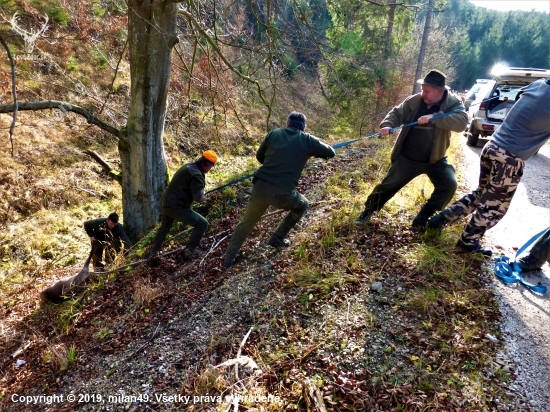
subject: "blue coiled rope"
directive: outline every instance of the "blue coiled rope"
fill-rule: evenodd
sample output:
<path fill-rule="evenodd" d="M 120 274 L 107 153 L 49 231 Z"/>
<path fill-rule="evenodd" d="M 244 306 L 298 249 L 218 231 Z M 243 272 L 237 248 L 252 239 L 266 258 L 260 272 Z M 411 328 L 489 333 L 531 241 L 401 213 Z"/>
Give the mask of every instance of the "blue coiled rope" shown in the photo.
<path fill-rule="evenodd" d="M 374 133 L 374 134 L 356 139 L 339 143 L 332 146 L 333 149 L 338 149 L 349 145 L 362 140 L 381 136 L 379 133 Z M 235 184 L 253 177 L 255 174 L 250 174 L 222 185 L 211 190 L 204 194 L 208 194 L 221 189 Z M 430 121 L 439 119 L 446 116 L 465 110 L 474 105 L 469 106 L 464 108 L 459 108 L 450 112 L 443 113 L 439 115 L 432 117 Z M 394 133 L 394 132 L 403 128 L 413 126 L 419 123 L 416 121 L 411 123 L 396 127 L 391 129 L 390 133 Z M 475 104 L 476 105 L 492 100 L 499 96 L 483 100 Z"/>
<path fill-rule="evenodd" d="M 549 229 L 547 228 L 534 236 L 525 243 L 517 252 L 513 262 L 510 263 L 510 259 L 505 256 L 498 257 L 494 259 L 495 263 L 494 269 L 495 275 L 505 283 L 508 284 L 520 283 L 532 291 L 537 293 L 544 294 L 547 292 L 547 287 L 539 282 L 535 285 L 524 280 L 521 274 L 521 269 L 516 262 L 517 257 L 544 234 Z"/>

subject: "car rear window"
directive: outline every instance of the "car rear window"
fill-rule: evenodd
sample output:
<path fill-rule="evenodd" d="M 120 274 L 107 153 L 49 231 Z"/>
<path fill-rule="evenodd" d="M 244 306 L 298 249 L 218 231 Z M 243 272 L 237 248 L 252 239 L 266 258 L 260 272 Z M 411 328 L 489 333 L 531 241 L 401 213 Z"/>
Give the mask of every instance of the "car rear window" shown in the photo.
<path fill-rule="evenodd" d="M 504 120 L 509 111 L 514 104 L 518 96 L 521 89 L 525 85 L 513 85 L 503 84 L 497 86 L 496 91 L 498 91 L 498 97 L 490 102 L 487 113 L 487 118 L 494 120 Z"/>
<path fill-rule="evenodd" d="M 510 100 L 516 101 L 516 97 L 520 90 L 525 85 L 500 85 L 496 88 L 499 90 L 499 100 L 504 100 L 506 97 L 509 101 Z"/>

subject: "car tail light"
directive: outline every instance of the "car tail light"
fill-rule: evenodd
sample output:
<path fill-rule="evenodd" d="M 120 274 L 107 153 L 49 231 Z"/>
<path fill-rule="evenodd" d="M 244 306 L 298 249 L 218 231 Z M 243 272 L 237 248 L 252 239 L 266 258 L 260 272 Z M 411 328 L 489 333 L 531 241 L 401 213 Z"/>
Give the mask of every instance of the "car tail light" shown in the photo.
<path fill-rule="evenodd" d="M 486 110 L 487 108 L 487 102 L 482 102 L 479 107 L 479 109 L 481 109 Z"/>
<path fill-rule="evenodd" d="M 483 124 L 482 127 L 483 130 L 494 130 L 494 126 L 492 125 Z"/>

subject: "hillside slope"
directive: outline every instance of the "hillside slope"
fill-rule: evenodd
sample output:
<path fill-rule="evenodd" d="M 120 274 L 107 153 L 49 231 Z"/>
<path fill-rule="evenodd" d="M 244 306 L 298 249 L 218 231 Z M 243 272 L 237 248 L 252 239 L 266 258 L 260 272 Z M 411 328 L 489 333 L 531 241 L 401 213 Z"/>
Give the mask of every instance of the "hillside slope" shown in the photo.
<path fill-rule="evenodd" d="M 291 239 L 294 246 L 278 253 L 264 244 L 281 215 L 272 215 L 260 223 L 245 244 L 245 260 L 229 271 L 221 267 L 226 241 L 242 210 L 239 206 L 213 222 L 206 246 L 218 245 L 193 262 L 182 262 L 177 254 L 161 260 L 158 266 L 143 265 L 133 271 L 94 278 L 87 292 L 62 305 L 35 309 L 36 290 L 28 289 L 26 301 L 3 310 L 12 338 L 5 342 L 2 358 L 8 359 L 20 346 L 23 350 L 15 357 L 27 362 L 18 368 L 13 357 L 5 366 L 3 405 L 8 410 L 177 410 L 192 406 L 196 410 L 225 410 L 238 394 L 248 408 L 273 411 L 294 408 L 344 410 L 509 410 L 505 385 L 512 370 L 495 362 L 498 347 L 487 343 L 486 334 L 498 335 L 499 315 L 490 286 L 491 280 L 478 262 L 452 252 L 452 234 L 435 237 L 413 232 L 409 227 L 415 205 L 408 197 L 421 196 L 427 181 L 417 183 L 394 201 L 363 231 L 352 225 L 362 199 L 385 166 L 378 162 L 387 156 L 387 143 L 372 143 L 340 152 L 334 161 L 310 163 L 299 187 L 314 205 Z M 11 400 L 12 394 L 100 394 L 95 399 L 24 406 Z M 215 366 L 244 354 L 258 364 L 259 370 Z M 241 205 L 246 205 L 246 183 L 238 191 L 243 194 Z"/>

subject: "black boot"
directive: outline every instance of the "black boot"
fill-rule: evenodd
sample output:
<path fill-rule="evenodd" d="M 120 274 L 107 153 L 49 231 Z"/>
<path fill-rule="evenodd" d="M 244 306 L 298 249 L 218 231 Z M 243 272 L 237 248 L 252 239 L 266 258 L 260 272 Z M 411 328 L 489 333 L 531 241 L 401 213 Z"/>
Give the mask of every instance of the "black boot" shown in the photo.
<path fill-rule="evenodd" d="M 478 244 L 469 245 L 465 243 L 461 240 L 459 240 L 456 245 L 456 247 L 460 250 L 464 252 L 471 253 L 479 253 L 486 257 L 491 257 L 492 255 L 492 250 L 488 249 L 484 249 L 477 243 Z"/>
<path fill-rule="evenodd" d="M 439 213 L 429 218 L 427 222 L 428 228 L 433 229 L 442 229 L 448 222 L 447 220 L 442 213 Z"/>
<path fill-rule="evenodd" d="M 183 258 L 186 260 L 192 260 L 198 258 L 200 254 L 196 247 L 192 247 L 190 248 L 186 247 L 183 252 Z"/>
<path fill-rule="evenodd" d="M 520 258 L 517 262 L 518 266 L 520 267 L 522 272 L 527 272 L 540 270 L 544 262 L 542 262 L 538 261 L 535 257 L 531 255 L 527 255 L 527 256 Z"/>
<path fill-rule="evenodd" d="M 421 208 L 421 209 L 412 222 L 412 227 L 414 228 L 421 229 L 425 229 L 428 222 L 428 219 L 434 214 L 436 210 L 433 206 L 426 204 Z"/>
<path fill-rule="evenodd" d="M 367 223 L 371 218 L 373 213 L 369 211 L 365 210 L 364 210 L 355 221 L 356 226 L 360 227 Z"/>
<path fill-rule="evenodd" d="M 286 247 L 290 246 L 290 242 L 288 239 L 282 238 L 278 236 L 275 234 L 273 234 L 270 239 L 269 238 L 268 245 L 269 245 L 276 248 L 282 247 Z"/>

